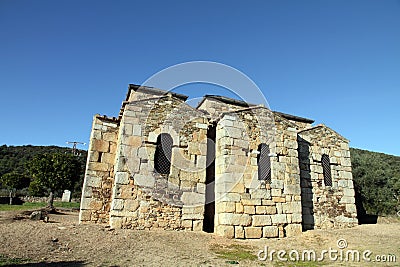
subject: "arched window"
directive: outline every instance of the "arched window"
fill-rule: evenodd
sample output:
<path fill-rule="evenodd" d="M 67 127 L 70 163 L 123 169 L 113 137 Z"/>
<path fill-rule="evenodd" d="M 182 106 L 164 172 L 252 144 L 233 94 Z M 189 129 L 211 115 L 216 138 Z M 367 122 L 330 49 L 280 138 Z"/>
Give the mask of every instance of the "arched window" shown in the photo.
<path fill-rule="evenodd" d="M 155 171 L 161 174 L 169 175 L 170 171 L 171 161 L 172 149 L 173 141 L 172 137 L 169 134 L 163 133 L 158 136 L 154 158 L 154 165 Z"/>
<path fill-rule="evenodd" d="M 270 150 L 268 145 L 264 143 L 261 143 L 258 148 L 257 162 L 258 168 L 258 180 L 263 180 L 267 183 L 271 183 L 271 164 L 269 154 L 270 154 Z"/>
<path fill-rule="evenodd" d="M 330 159 L 328 155 L 324 154 L 323 154 L 321 159 L 323 171 L 324 182 L 325 186 L 332 186 L 332 178 L 331 174 Z"/>

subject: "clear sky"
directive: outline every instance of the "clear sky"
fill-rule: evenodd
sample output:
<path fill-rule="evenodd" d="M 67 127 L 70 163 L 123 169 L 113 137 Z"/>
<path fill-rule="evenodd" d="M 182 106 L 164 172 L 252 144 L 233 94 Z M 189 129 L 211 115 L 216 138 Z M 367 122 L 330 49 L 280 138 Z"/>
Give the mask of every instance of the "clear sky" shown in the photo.
<path fill-rule="evenodd" d="M 399 131 L 400 97 L 400 1 L 392 0 L 278 1 L 86 1 L 0 0 L 0 98 L 1 104 L 0 145 L 55 145 L 66 146 L 65 141 L 89 141 L 92 118 L 95 113 L 117 116 L 129 83 L 141 84 L 151 76 L 169 66 L 189 61 L 202 60 L 220 62 L 238 69 L 250 77 L 263 92 L 272 109 L 313 119 L 334 129 L 350 140 L 352 147 L 400 155 Z M 201 92 L 212 94 L 215 88 L 204 86 L 201 91 L 198 85 L 184 92 L 193 96 Z"/>

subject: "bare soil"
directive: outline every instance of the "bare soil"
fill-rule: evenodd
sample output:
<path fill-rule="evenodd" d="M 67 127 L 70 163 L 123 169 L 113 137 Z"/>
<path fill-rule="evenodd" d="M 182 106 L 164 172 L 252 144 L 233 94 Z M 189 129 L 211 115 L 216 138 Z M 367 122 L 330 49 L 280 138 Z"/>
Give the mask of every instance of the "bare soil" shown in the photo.
<path fill-rule="evenodd" d="M 232 240 L 201 232 L 132 230 L 112 230 L 102 225 L 78 225 L 78 212 L 64 211 L 60 214 L 51 214 L 49 223 L 24 219 L 20 212 L 0 212 L 0 253 L 3 257 L 25 259 L 21 266 L 323 266 L 400 266 L 398 262 L 366 262 L 362 260 L 360 262 L 330 261 L 327 255 L 324 262 L 291 262 L 279 261 L 274 255 L 274 261 L 261 261 L 257 259 L 258 252 L 268 246 L 268 250 L 298 250 L 301 254 L 303 250 L 312 249 L 316 251 L 318 257 L 321 250 L 338 249 L 337 241 L 344 238 L 347 242 L 347 246 L 343 251 L 350 249 L 362 251 L 367 250 L 373 251 L 370 257 L 373 261 L 376 255 L 395 255 L 400 262 L 400 224 L 397 219 L 387 220 L 380 219 L 376 225 L 361 225 L 351 229 L 329 230 L 318 230 L 308 231 L 297 237 L 277 239 L 249 240 Z"/>

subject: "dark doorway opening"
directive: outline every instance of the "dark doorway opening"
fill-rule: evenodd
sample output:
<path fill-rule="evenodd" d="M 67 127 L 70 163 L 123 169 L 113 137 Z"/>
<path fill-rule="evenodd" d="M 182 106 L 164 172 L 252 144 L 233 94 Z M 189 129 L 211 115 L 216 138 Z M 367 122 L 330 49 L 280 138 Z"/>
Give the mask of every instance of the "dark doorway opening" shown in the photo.
<path fill-rule="evenodd" d="M 204 216 L 203 227 L 203 231 L 210 233 L 214 232 L 215 203 L 215 194 L 214 190 L 215 180 L 215 154 L 216 146 L 215 148 L 216 132 L 216 125 L 214 124 L 209 127 L 207 134 L 207 152 L 206 183 L 206 200 Z"/>

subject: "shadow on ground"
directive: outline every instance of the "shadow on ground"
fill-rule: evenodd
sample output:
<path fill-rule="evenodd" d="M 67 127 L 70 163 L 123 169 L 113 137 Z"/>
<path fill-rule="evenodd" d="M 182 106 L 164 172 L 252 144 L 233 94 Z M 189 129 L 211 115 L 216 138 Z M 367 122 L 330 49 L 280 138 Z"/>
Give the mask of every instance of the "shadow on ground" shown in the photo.
<path fill-rule="evenodd" d="M 54 262 L 48 263 L 49 262 L 30 263 L 12 264 L 6 265 L 2 265 L 10 267 L 12 266 L 21 267 L 61 267 L 65 266 L 72 267 L 76 267 L 85 266 L 85 263 L 82 261 L 62 261 L 58 262 Z"/>

